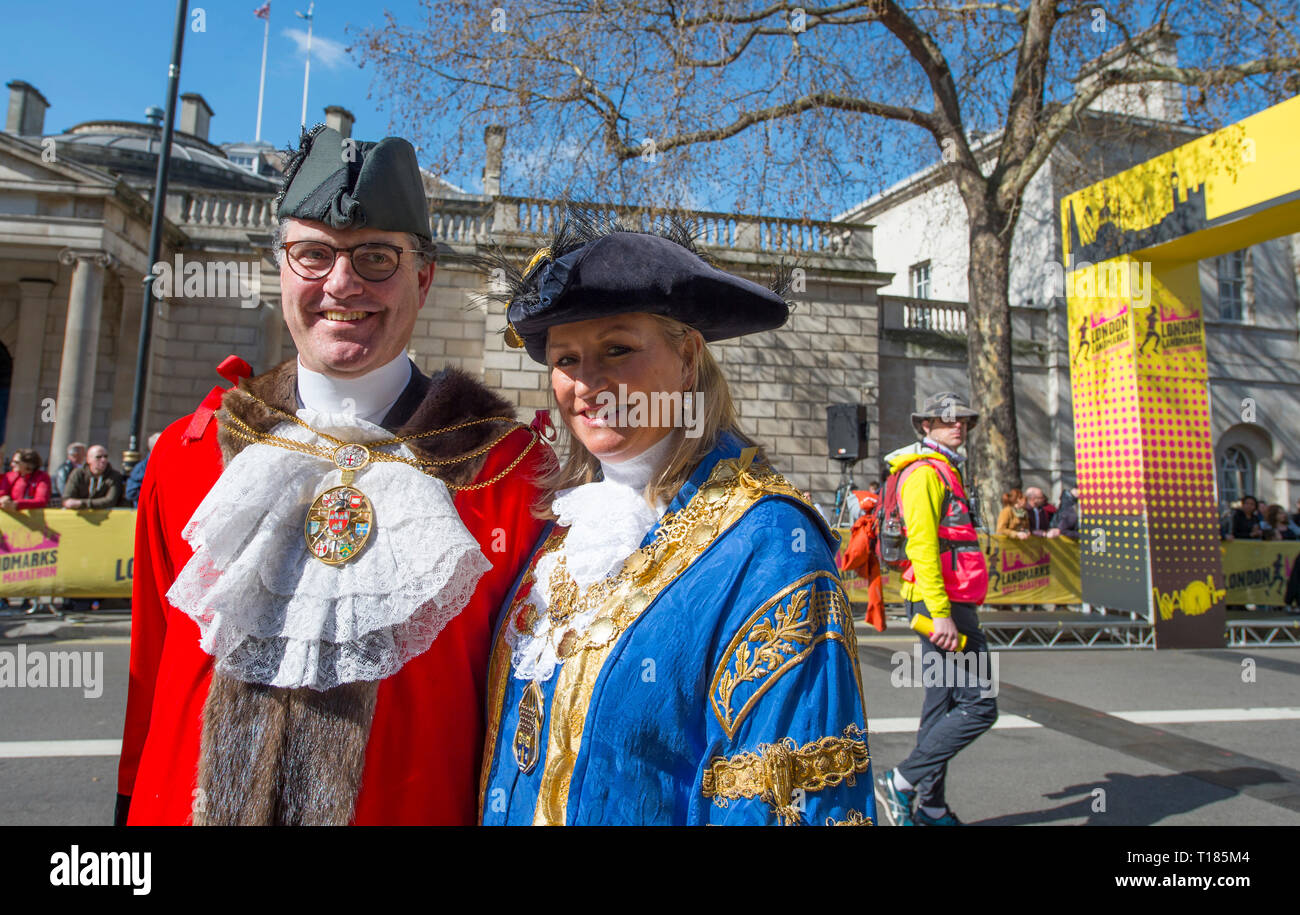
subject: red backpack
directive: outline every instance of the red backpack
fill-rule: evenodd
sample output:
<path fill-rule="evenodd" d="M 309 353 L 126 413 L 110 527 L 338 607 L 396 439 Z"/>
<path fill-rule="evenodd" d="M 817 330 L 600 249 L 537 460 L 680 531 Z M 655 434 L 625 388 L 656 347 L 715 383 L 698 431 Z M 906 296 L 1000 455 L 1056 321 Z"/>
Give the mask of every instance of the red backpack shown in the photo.
<path fill-rule="evenodd" d="M 865 621 L 878 631 L 883 632 L 885 628 L 883 589 L 880 566 L 875 550 L 877 535 L 876 525 L 878 517 L 877 494 L 855 491 L 852 496 L 858 498 L 863 514 L 854 522 L 847 546 L 840 560 L 840 571 L 852 571 L 868 583 L 868 597 Z"/>
<path fill-rule="evenodd" d="M 907 560 L 906 551 L 906 539 L 899 495 L 899 490 L 902 480 L 908 469 L 922 462 L 918 461 L 910 464 L 901 471 L 890 474 L 886 480 L 877 510 L 878 552 L 881 562 L 891 568 L 899 569 L 904 567 Z"/>
<path fill-rule="evenodd" d="M 905 478 L 915 468 L 924 464 L 932 465 L 944 480 L 947 475 L 937 461 L 923 458 L 909 463 L 899 471 L 890 474 L 885 483 L 877 511 L 878 551 L 881 562 L 891 568 L 900 569 L 907 565 L 906 538 L 899 491 Z M 952 498 L 951 488 L 945 484 L 944 508 L 940 516 L 946 515 L 948 501 Z"/>

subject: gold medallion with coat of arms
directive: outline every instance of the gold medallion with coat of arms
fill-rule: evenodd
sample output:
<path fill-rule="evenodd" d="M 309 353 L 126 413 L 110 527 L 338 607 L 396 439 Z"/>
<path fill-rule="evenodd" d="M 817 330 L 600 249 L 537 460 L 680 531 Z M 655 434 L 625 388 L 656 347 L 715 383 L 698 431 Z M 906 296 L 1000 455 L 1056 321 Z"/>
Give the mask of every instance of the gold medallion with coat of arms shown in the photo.
<path fill-rule="evenodd" d="M 331 488 L 316 498 L 308 510 L 304 530 L 308 550 L 319 560 L 330 565 L 339 565 L 355 557 L 366 545 L 373 527 L 373 507 L 365 494 L 351 485 L 354 474 L 370 462 L 370 450 L 360 444 L 346 444 L 335 450 L 333 457 L 335 464 L 343 473 L 343 485 Z"/>

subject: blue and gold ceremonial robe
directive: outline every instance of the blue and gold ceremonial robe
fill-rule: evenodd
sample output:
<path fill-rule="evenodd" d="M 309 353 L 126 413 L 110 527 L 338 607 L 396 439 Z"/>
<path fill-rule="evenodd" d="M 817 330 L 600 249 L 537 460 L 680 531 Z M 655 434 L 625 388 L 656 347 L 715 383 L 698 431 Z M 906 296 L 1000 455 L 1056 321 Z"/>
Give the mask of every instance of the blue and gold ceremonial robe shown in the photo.
<path fill-rule="evenodd" d="M 496 635 L 489 671 L 487 736 L 480 794 L 480 821 L 486 825 L 871 824 L 875 814 L 863 694 L 850 609 L 835 569 L 833 536 L 796 490 L 729 435 L 723 435 L 628 561 L 594 622 L 562 643 L 560 664 L 548 681 L 535 684 L 514 677 L 504 627 L 520 624 L 537 560 L 562 542 L 564 528 L 550 529 L 512 593 Z"/>

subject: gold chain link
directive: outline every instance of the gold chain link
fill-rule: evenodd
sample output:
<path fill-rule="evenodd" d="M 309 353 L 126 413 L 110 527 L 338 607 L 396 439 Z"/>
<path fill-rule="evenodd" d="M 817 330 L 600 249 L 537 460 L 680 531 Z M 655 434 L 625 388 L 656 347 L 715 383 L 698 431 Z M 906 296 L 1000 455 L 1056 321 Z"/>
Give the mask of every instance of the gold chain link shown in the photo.
<path fill-rule="evenodd" d="M 508 420 L 514 426 L 488 444 L 466 454 L 443 460 L 423 460 L 371 450 L 376 446 L 397 444 L 414 439 L 451 431 L 482 423 L 508 421 L 503 416 L 469 421 L 437 430 L 379 441 L 356 443 L 343 441 L 314 428 L 296 417 L 265 402 L 241 389 L 248 396 L 269 409 L 286 417 L 316 435 L 336 444 L 336 448 L 331 449 L 257 432 L 240 419 L 227 411 L 230 421 L 217 417 L 219 423 L 233 435 L 247 442 L 268 444 L 332 461 L 336 449 L 354 443 L 366 448 L 372 461 L 402 463 L 415 467 L 432 476 L 436 476 L 424 468 L 459 463 L 486 453 L 519 428 L 529 428 L 514 420 Z M 488 480 L 473 484 L 456 484 L 442 480 L 449 490 L 464 491 L 482 489 L 500 480 L 516 467 L 531 450 L 540 437 L 536 430 L 529 429 L 531 437 L 529 442 L 516 458 L 503 470 Z"/>

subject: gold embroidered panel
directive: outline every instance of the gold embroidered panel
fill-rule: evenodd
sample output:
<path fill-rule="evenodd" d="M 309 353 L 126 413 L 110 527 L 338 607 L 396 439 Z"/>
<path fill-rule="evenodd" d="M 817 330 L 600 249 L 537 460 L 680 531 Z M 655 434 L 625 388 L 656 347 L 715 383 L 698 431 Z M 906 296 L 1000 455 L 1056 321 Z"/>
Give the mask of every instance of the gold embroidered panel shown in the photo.
<path fill-rule="evenodd" d="M 664 516 L 653 540 L 626 560 L 627 578 L 608 598 L 598 616 L 608 617 L 613 624 L 595 640 L 588 634 L 559 669 L 552 702 L 545 759 L 534 818 L 534 825 L 560 825 L 565 823 L 571 779 L 581 747 L 583 729 L 599 673 L 626 630 L 641 616 L 662 590 L 668 587 L 763 496 L 778 494 L 801 499 L 799 492 L 767 465 L 753 463 L 758 449 L 746 448 L 738 458 L 717 461 L 707 481 L 682 510 Z"/>
<path fill-rule="evenodd" d="M 511 671 L 511 649 L 505 638 L 505 629 L 522 607 L 535 583 L 535 568 L 540 557 L 557 548 L 567 533 L 567 529 L 555 527 L 532 558 L 515 592 L 514 598 L 497 632 L 489 662 L 487 701 L 488 717 L 480 775 L 478 820 L 481 824 L 485 811 L 486 793 L 500 730 L 505 695 Z"/>
<path fill-rule="evenodd" d="M 845 820 L 836 820 L 832 817 L 827 817 L 824 825 L 829 826 L 873 826 L 875 825 L 870 817 L 866 817 L 861 812 L 851 809 L 847 811 Z"/>
<path fill-rule="evenodd" d="M 850 607 L 837 576 L 825 571 L 816 571 L 802 577 L 776 594 L 755 611 L 739 629 L 725 650 L 710 685 L 710 702 L 716 718 L 728 737 L 734 738 L 741 724 L 759 699 L 788 671 L 802 662 L 819 643 L 826 641 L 837 642 L 849 656 L 861 697 L 861 679 Z"/>
<path fill-rule="evenodd" d="M 714 757 L 703 773 L 701 789 L 704 797 L 713 798 L 716 805 L 724 807 L 733 799 L 761 799 L 775 811 L 779 823 L 789 825 L 801 822 L 802 812 L 795 803 L 794 791 L 816 791 L 846 783 L 855 785 L 857 775 L 867 771 L 870 759 L 865 736 L 856 724 L 849 724 L 842 737 L 827 736 L 798 747 L 790 736 L 777 743 L 760 745 L 756 752 L 745 752 L 732 757 Z"/>

